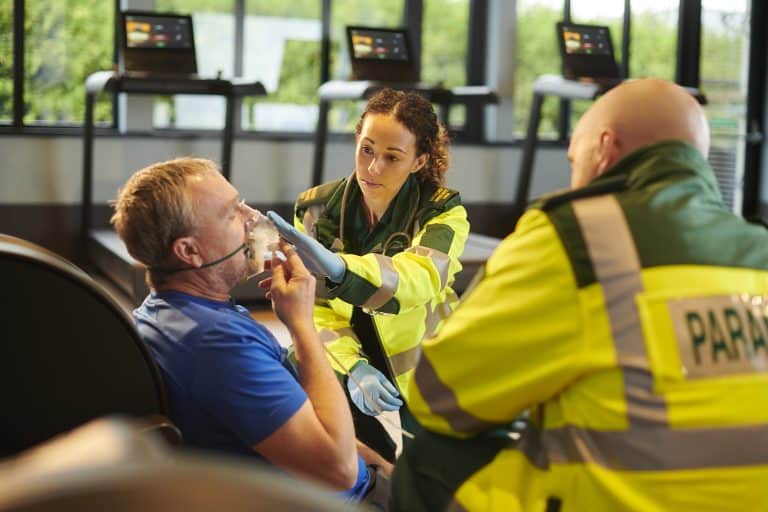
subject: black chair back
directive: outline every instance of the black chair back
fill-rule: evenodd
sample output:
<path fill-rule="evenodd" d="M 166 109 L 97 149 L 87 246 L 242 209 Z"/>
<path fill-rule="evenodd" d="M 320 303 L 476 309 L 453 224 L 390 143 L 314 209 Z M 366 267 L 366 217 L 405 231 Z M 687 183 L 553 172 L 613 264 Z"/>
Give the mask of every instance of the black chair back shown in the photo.
<path fill-rule="evenodd" d="M 161 376 L 131 319 L 110 295 L 80 269 L 65 259 L 30 242 L 0 234 L 0 282 L 5 295 L 0 310 L 0 406 L 3 416 L 0 428 L 0 457 L 14 454 L 97 417 L 113 414 L 141 417 L 156 414 L 168 416 L 167 402 Z"/>

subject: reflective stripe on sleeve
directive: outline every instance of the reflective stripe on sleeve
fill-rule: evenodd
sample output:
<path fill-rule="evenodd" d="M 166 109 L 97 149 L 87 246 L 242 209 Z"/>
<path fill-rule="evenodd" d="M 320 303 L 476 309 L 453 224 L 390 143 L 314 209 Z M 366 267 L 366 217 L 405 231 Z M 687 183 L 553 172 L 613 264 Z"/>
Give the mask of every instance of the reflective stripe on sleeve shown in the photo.
<path fill-rule="evenodd" d="M 440 416 L 446 420 L 454 431 L 462 432 L 487 429 L 497 425 L 482 420 L 462 409 L 458 403 L 455 392 L 440 380 L 428 358 L 421 358 L 414 374 L 414 378 L 419 390 L 433 413 Z"/>
<path fill-rule="evenodd" d="M 421 352 L 421 348 L 420 344 L 412 348 L 389 357 L 392 369 L 396 377 L 416 367 L 420 357 Z"/>
<path fill-rule="evenodd" d="M 380 254 L 373 254 L 379 265 L 382 283 L 378 290 L 370 296 L 362 306 L 364 309 L 375 310 L 383 306 L 394 297 L 399 283 L 399 277 L 393 266 L 391 258 Z"/>
<path fill-rule="evenodd" d="M 426 314 L 424 324 L 424 338 L 433 336 L 440 322 L 446 319 L 453 311 L 451 304 L 452 303 L 458 302 L 458 297 L 454 291 L 450 290 L 446 295 L 444 301 L 438 304 L 433 308 L 431 302 L 424 305 Z"/>
<path fill-rule="evenodd" d="M 455 496 L 448 504 L 445 509 L 445 512 L 468 512 L 468 510 L 455 499 Z"/>
<path fill-rule="evenodd" d="M 421 256 L 429 258 L 437 269 L 440 277 L 440 285 L 441 289 L 445 287 L 447 283 L 449 273 L 450 261 L 449 255 L 445 253 L 428 247 L 420 246 L 409 247 L 405 252 L 409 252 Z"/>
<path fill-rule="evenodd" d="M 302 222 L 305 232 L 306 233 L 313 238 L 317 237 L 315 233 L 314 228 L 324 208 L 324 205 L 312 205 L 306 209 Z"/>
<path fill-rule="evenodd" d="M 333 331 L 335 330 L 324 328 L 319 330 L 318 334 L 320 339 L 324 344 L 328 344 L 333 342 L 344 336 L 347 336 L 357 340 L 357 338 L 354 332 L 351 328 L 343 328 Z"/>

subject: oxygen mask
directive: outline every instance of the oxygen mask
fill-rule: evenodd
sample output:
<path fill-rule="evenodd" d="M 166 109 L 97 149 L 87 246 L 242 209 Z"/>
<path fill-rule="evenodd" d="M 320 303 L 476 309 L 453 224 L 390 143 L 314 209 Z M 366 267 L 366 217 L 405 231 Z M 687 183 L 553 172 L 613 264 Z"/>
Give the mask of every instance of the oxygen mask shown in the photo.
<path fill-rule="evenodd" d="M 242 206 L 250 217 L 246 222 L 246 230 L 244 246 L 244 250 L 248 264 L 248 273 L 247 280 L 264 271 L 264 263 L 267 258 L 270 258 L 273 251 L 278 249 L 279 233 L 271 220 L 259 211 L 251 208 L 244 204 Z"/>

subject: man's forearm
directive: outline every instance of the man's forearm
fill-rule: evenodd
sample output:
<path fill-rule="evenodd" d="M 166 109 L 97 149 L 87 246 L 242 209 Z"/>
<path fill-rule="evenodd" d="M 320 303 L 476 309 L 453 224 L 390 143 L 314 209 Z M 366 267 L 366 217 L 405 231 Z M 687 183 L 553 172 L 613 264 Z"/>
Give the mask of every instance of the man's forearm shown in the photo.
<path fill-rule="evenodd" d="M 343 452 L 355 451 L 355 437 L 352 419 L 348 404 L 342 388 L 325 355 L 323 345 L 313 325 L 297 329 L 291 329 L 291 334 L 293 341 L 298 365 L 299 381 L 306 392 L 320 421 L 329 435 Z"/>

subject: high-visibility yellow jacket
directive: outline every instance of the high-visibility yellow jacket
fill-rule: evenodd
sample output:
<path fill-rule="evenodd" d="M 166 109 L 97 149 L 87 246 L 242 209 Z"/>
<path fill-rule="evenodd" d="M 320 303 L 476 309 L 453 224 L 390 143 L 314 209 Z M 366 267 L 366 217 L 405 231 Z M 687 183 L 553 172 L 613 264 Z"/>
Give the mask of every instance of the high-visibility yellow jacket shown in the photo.
<path fill-rule="evenodd" d="M 457 488 L 451 510 L 544 511 L 548 500 L 561 500 L 561 511 L 689 511 L 768 510 L 768 233 L 765 229 L 728 212 L 723 206 L 712 171 L 691 145 L 669 141 L 636 151 L 583 189 L 547 198 L 530 208 L 486 264 L 483 279 L 470 290 L 437 335 L 423 341 L 423 353 L 409 392 L 409 408 L 425 428 L 454 437 L 469 437 L 512 421 L 526 410 L 537 423 L 536 436 L 524 434 L 519 446 L 498 451 Z"/>
<path fill-rule="evenodd" d="M 354 175 L 310 189 L 301 194 L 296 203 L 294 223 L 298 230 L 310 234 L 326 247 L 339 253 L 346 263 L 347 270 L 343 282 L 324 291 L 324 297 L 316 301 L 314 319 L 321 337 L 335 357 L 330 361 L 337 371 L 344 374 L 367 355 L 361 352 L 360 328 L 350 324 L 355 306 L 371 317 L 375 340 L 368 340 L 380 344 L 385 355 L 388 373 L 406 399 L 407 385 L 419 356 L 421 339 L 436 328 L 459 300 L 451 287 L 455 274 L 462 269 L 458 259 L 462 253 L 470 229 L 458 192 L 421 182 L 412 173 L 376 227 L 369 231 L 361 206 L 362 196 Z"/>

